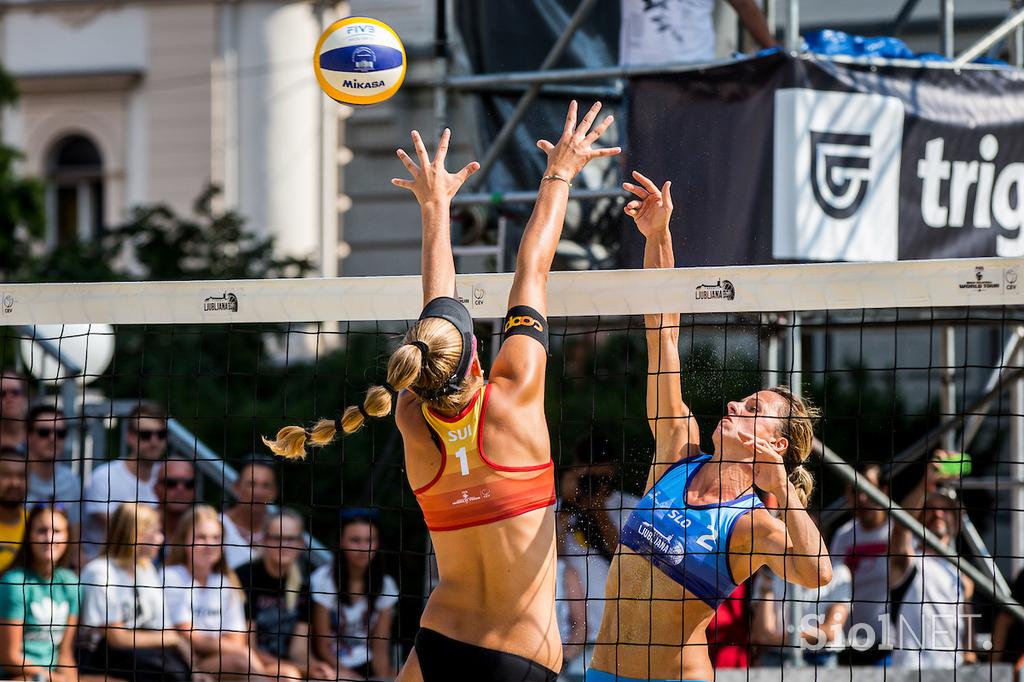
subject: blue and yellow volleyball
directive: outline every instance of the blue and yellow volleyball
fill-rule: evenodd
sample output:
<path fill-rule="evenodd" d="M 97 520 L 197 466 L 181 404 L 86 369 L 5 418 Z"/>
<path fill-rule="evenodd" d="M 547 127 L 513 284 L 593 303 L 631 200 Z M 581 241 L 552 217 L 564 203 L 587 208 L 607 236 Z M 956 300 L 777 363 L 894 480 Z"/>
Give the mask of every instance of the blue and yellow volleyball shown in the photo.
<path fill-rule="evenodd" d="M 406 70 L 406 56 L 403 43 L 395 31 L 382 21 L 365 17 L 347 17 L 334 23 L 324 31 L 317 45 L 314 57 L 314 69 L 318 82 L 325 93 L 336 101 L 350 105 L 368 105 L 380 103 L 392 97 L 402 85 Z"/>

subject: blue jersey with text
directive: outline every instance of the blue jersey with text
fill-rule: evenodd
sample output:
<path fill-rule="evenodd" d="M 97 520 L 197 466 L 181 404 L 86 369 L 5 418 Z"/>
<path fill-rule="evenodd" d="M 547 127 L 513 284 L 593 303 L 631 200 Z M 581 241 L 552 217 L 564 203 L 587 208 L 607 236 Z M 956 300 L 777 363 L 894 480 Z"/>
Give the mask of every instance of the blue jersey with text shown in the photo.
<path fill-rule="evenodd" d="M 690 482 L 701 466 L 713 458 L 708 453 L 676 461 L 644 497 L 630 516 L 622 530 L 621 542 L 654 565 L 712 608 L 717 609 L 738 586 L 733 577 L 729 563 L 729 540 L 737 521 L 744 515 L 764 505 L 754 493 L 733 500 L 707 505 L 690 505 L 685 502 Z"/>

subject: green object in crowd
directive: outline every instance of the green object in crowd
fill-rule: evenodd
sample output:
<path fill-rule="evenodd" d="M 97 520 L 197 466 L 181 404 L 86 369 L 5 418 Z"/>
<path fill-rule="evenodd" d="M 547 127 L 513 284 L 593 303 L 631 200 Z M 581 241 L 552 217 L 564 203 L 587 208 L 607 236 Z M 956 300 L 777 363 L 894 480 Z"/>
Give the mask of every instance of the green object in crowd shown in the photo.
<path fill-rule="evenodd" d="M 966 476 L 971 474 L 972 466 L 971 456 L 967 453 L 948 453 L 943 457 L 938 460 L 940 472 L 945 476 L 954 477 L 959 477 Z"/>

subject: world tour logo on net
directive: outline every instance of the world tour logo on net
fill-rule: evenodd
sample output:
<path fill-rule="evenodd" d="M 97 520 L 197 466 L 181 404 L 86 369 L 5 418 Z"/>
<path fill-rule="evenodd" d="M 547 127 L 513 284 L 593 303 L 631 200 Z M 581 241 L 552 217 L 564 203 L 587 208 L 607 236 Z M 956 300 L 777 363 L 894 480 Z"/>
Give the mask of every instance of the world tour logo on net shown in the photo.
<path fill-rule="evenodd" d="M 857 213 L 867 196 L 871 174 L 871 134 L 820 132 L 811 130 L 810 134 L 811 146 L 810 172 L 811 186 L 815 201 L 825 214 L 837 220 L 846 219 Z"/>
<path fill-rule="evenodd" d="M 238 299 L 236 295 L 230 292 L 226 292 L 220 296 L 214 296 L 208 297 L 204 300 L 203 309 L 204 312 L 225 312 L 238 313 Z"/>
<path fill-rule="evenodd" d="M 734 300 L 736 295 L 735 288 L 731 281 L 725 279 L 721 279 L 713 284 L 698 284 L 695 290 L 695 300 Z"/>

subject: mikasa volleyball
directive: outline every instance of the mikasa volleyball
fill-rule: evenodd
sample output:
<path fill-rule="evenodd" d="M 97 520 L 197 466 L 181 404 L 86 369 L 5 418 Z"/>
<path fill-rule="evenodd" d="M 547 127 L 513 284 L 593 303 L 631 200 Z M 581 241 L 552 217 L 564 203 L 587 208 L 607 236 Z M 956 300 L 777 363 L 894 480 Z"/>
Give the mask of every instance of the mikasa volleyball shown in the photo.
<path fill-rule="evenodd" d="M 406 55 L 401 39 L 387 24 L 375 19 L 363 17 L 347 17 L 334 23 L 324 31 L 316 47 L 314 58 L 314 70 L 320 86 L 328 96 L 342 103 L 352 105 L 367 105 L 383 102 L 395 94 L 402 84 L 406 70 Z"/>

